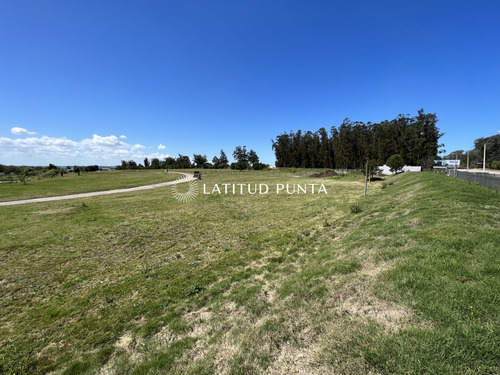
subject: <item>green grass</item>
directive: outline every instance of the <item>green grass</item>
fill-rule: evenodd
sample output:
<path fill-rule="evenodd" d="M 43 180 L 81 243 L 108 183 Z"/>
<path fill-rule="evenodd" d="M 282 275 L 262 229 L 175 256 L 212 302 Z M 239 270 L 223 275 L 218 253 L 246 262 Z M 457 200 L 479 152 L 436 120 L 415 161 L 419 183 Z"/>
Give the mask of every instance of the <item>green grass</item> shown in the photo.
<path fill-rule="evenodd" d="M 170 173 L 165 173 L 164 170 L 136 170 L 132 171 L 113 170 L 109 171 L 87 172 L 82 172 L 80 176 L 75 173 L 66 173 L 63 178 L 59 175 L 53 178 L 39 179 L 36 177 L 30 177 L 26 184 L 20 183 L 0 183 L 0 201 L 6 201 L 62 195 L 81 193 L 132 187 L 169 181 L 177 179 L 181 175 Z"/>
<path fill-rule="evenodd" d="M 204 171 L 202 183 L 267 183 L 271 188 L 278 183 L 325 183 L 328 195 L 202 195 L 189 203 L 176 202 L 168 188 L 101 197 L 0 208 L 0 312 L 0 373 L 38 374 L 149 373 L 195 374 L 335 373 L 342 374 L 424 374 L 494 374 L 500 372 L 500 314 L 498 309 L 500 285 L 500 193 L 438 174 L 423 173 L 403 174 L 385 180 L 392 184 L 370 183 L 368 197 L 363 197 L 363 177 L 358 174 L 322 179 L 310 179 L 305 173 Z"/>

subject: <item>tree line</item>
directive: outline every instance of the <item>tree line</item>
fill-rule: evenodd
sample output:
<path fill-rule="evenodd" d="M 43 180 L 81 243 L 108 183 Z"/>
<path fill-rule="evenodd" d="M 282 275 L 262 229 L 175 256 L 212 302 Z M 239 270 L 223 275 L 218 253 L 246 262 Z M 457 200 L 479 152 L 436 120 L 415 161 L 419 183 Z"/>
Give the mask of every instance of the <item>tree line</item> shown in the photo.
<path fill-rule="evenodd" d="M 486 168 L 500 169 L 500 134 L 499 134 L 488 137 L 483 137 L 479 138 L 474 141 L 474 149 L 468 151 L 460 150 L 453 151 L 443 157 L 443 159 L 450 160 L 460 160 L 460 167 L 463 168 L 467 167 L 467 152 L 469 155 L 469 163 L 470 167 L 482 167 L 484 152 L 484 146 L 486 143 Z"/>
<path fill-rule="evenodd" d="M 0 181 L 14 182 L 19 181 L 26 184 L 26 179 L 30 177 L 35 177 L 40 180 L 42 179 L 53 178 L 59 175 L 62 177 L 66 174 L 72 172 L 77 173 L 79 176 L 81 172 L 92 172 L 97 171 L 100 169 L 98 165 L 81 166 L 75 166 L 59 167 L 51 163 L 47 167 L 41 166 L 22 166 L 6 165 L 0 164 Z"/>
<path fill-rule="evenodd" d="M 122 160 L 120 165 L 115 169 L 187 169 L 191 168 L 214 169 L 223 169 L 228 168 L 240 170 L 249 169 L 259 170 L 267 167 L 267 164 L 260 163 L 257 153 L 252 149 L 248 151 L 246 146 L 237 146 L 233 152 L 233 156 L 236 161 L 230 164 L 227 156 L 225 152 L 221 149 L 219 156 L 214 156 L 211 162 L 209 162 L 206 155 L 198 154 L 194 154 L 191 160 L 189 156 L 180 154 L 176 157 L 167 157 L 163 159 L 155 158 L 150 159 L 146 157 L 143 161 L 143 164 L 138 164 L 132 160 Z"/>
<path fill-rule="evenodd" d="M 0 164 L 0 173 L 9 175 L 13 174 L 17 174 L 27 169 L 31 175 L 38 175 L 47 172 L 51 172 L 48 174 L 55 174 L 56 175 L 61 173 L 75 172 L 77 173 L 83 171 L 87 172 L 98 171 L 99 167 L 98 165 L 78 166 L 73 166 L 59 167 L 51 163 L 47 167 L 43 166 L 24 166 L 6 165 Z"/>
<path fill-rule="evenodd" d="M 436 125 L 438 121 L 436 114 L 426 114 L 422 108 L 416 116 L 400 115 L 396 119 L 373 123 L 353 122 L 346 118 L 339 127 L 333 126 L 329 132 L 323 127 L 315 132 L 308 131 L 304 132 L 300 130 L 279 135 L 272 142 L 272 146 L 275 153 L 277 167 L 327 168 L 346 169 L 362 169 L 369 160 L 370 164 L 383 165 L 391 155 L 400 155 L 405 164 L 431 168 L 438 154 L 438 149 L 443 146 L 437 142 L 442 135 Z"/>

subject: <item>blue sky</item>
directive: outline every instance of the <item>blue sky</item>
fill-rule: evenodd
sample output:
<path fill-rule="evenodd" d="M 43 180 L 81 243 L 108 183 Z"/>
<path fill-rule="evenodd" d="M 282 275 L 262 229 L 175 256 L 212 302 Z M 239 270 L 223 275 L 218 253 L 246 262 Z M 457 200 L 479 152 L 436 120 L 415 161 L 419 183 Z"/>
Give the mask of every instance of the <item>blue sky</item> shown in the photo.
<path fill-rule="evenodd" d="M 256 151 L 264 163 L 275 163 L 270 140 L 286 131 L 328 129 L 348 118 L 354 121 L 375 122 L 394 118 L 399 114 L 415 115 L 420 108 L 438 115 L 446 151 L 472 148 L 474 139 L 495 134 L 500 130 L 500 50 L 499 1 L 404 1 L 217 1 L 36 1 L 17 0 L 0 2 L 0 163 L 40 165 L 51 163 L 59 165 L 87 164 L 116 165 L 123 159 L 141 161 L 145 157 L 200 153 L 211 159 L 222 147 L 229 157 L 237 144 Z"/>

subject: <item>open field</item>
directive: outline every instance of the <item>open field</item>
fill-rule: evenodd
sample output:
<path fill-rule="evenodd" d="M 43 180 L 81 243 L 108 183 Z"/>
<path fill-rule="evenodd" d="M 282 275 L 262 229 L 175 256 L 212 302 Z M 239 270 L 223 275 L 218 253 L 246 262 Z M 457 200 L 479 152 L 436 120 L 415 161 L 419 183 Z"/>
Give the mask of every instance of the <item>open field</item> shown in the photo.
<path fill-rule="evenodd" d="M 333 374 L 500 374 L 500 193 L 439 174 L 425 173 L 401 174 L 370 185 L 368 197 L 362 197 L 363 177 L 359 174 L 330 178 L 311 179 L 301 172 L 203 172 L 199 196 L 189 204 L 176 201 L 169 188 L 67 201 L 0 207 L 0 373 L 37 374 Z M 203 194 L 203 183 L 208 191 L 225 183 L 268 184 L 269 194 Z M 275 185 L 280 184 L 324 183 L 329 194 L 275 194 Z"/>
<path fill-rule="evenodd" d="M 52 196 L 91 192 L 98 191 L 132 187 L 169 181 L 177 179 L 179 175 L 166 173 L 162 170 L 110 170 L 112 171 L 82 172 L 80 176 L 75 173 L 66 173 L 64 177 L 58 176 L 53 178 L 39 179 L 36 177 L 31 177 L 27 180 L 27 184 L 19 183 L 0 183 L 0 202 L 5 201 Z"/>

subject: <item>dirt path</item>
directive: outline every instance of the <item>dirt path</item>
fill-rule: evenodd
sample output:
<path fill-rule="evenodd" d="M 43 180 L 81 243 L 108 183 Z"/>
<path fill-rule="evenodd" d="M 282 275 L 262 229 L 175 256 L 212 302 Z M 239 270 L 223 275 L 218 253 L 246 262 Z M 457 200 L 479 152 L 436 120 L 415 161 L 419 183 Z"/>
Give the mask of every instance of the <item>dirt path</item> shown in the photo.
<path fill-rule="evenodd" d="M 192 175 L 188 173 L 178 172 L 168 172 L 184 175 L 182 179 L 160 183 L 128 188 L 116 189 L 112 190 L 92 192 L 48 197 L 27 199 L 11 201 L 0 202 L 0 206 L 7 206 L 24 204 L 63 200 L 89 197 L 112 194 L 123 193 L 135 191 L 145 190 L 168 186 L 171 185 L 188 182 L 193 179 Z"/>

